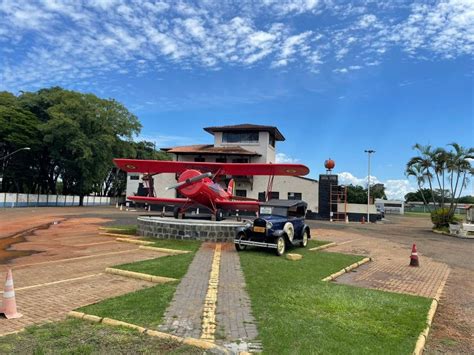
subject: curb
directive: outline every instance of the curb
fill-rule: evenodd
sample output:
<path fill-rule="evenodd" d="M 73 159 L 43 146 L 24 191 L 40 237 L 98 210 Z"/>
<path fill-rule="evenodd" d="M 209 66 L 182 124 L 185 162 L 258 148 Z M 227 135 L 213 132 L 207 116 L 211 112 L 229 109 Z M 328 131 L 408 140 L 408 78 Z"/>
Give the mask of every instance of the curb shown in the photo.
<path fill-rule="evenodd" d="M 173 340 L 183 344 L 197 347 L 204 350 L 217 350 L 225 354 L 229 354 L 228 350 L 213 343 L 204 340 L 191 338 L 185 338 L 149 329 L 133 324 L 109 318 L 104 318 L 83 313 L 84 312 L 70 311 L 68 314 L 69 317 L 90 321 L 94 323 L 102 323 L 111 326 L 120 326 L 136 330 L 140 333 L 159 338 L 169 340 Z"/>
<path fill-rule="evenodd" d="M 126 238 L 120 237 L 122 238 L 116 238 L 116 241 L 121 242 L 129 243 L 133 244 L 146 245 L 153 245 L 154 243 L 154 242 L 138 240 L 139 239 Z"/>
<path fill-rule="evenodd" d="M 333 242 L 326 244 L 316 247 L 308 249 L 310 250 L 308 251 L 316 251 L 326 249 L 332 247 L 337 246 L 337 243 Z"/>
<path fill-rule="evenodd" d="M 433 320 L 440 300 L 441 295 L 443 291 L 448 277 L 446 278 L 439 287 L 434 298 L 433 299 L 429 310 L 427 316 L 427 325 L 425 329 L 419 334 L 414 350 L 412 354 L 415 355 L 420 355 L 423 353 L 426 342 L 430 329 Z M 448 275 L 449 277 L 449 272 Z"/>
<path fill-rule="evenodd" d="M 114 233 L 102 232 L 97 233 L 102 236 L 114 237 L 124 238 L 137 237 L 133 235 L 121 234 Z"/>
<path fill-rule="evenodd" d="M 372 261 L 372 258 L 368 257 L 366 257 L 360 261 L 350 265 L 335 273 L 334 273 L 323 279 L 321 280 L 324 281 L 332 281 L 336 279 L 338 277 L 368 262 Z"/>
<path fill-rule="evenodd" d="M 165 253 L 173 255 L 186 254 L 191 253 L 191 251 L 183 250 L 179 250 L 164 248 L 155 247 L 147 246 L 140 246 L 139 249 L 147 250 Z"/>
<path fill-rule="evenodd" d="M 125 270 L 107 267 L 104 272 L 117 275 L 127 277 L 138 279 L 155 283 L 165 283 L 169 282 L 178 281 L 177 279 L 147 274 L 136 272 Z"/>

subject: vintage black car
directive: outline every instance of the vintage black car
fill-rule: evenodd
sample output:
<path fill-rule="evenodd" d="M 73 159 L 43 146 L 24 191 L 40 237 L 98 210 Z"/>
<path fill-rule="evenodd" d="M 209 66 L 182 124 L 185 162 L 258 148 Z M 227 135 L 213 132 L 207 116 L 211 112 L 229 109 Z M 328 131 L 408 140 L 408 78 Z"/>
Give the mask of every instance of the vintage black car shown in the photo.
<path fill-rule="evenodd" d="M 259 212 L 259 217 L 252 222 L 248 222 L 245 226 L 238 229 L 236 238 L 234 240 L 235 247 L 237 251 L 245 250 L 247 246 L 253 246 L 269 248 L 273 248 L 278 256 L 284 254 L 287 246 L 297 246 L 306 247 L 310 236 L 310 229 L 305 223 L 305 215 L 307 206 L 306 202 L 299 200 L 271 200 L 261 204 Z"/>

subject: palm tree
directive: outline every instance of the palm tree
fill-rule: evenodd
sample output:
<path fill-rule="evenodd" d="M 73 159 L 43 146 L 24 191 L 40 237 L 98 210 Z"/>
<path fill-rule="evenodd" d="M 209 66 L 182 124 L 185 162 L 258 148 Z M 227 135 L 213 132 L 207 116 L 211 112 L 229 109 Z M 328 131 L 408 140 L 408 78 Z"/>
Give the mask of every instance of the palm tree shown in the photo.
<path fill-rule="evenodd" d="M 452 196 L 449 210 L 450 214 L 454 214 L 455 209 L 457 206 L 457 200 L 461 195 L 463 188 L 466 187 L 469 180 L 469 176 L 474 176 L 474 170 L 470 161 L 474 159 L 474 148 L 465 148 L 456 143 L 449 144 L 454 150 L 449 156 L 446 169 L 450 175 L 451 194 Z M 459 192 L 457 191 L 459 186 Z"/>
<path fill-rule="evenodd" d="M 431 209 L 424 195 L 422 187 L 426 179 L 426 177 L 423 172 L 423 168 L 420 163 L 412 163 L 411 165 L 409 161 L 406 168 L 405 173 L 407 177 L 413 176 L 416 180 L 424 203 L 427 206 L 429 211 L 431 211 Z"/>
<path fill-rule="evenodd" d="M 420 152 L 420 155 L 411 158 L 407 165 L 407 171 L 411 167 L 416 165 L 421 171 L 421 173 L 428 182 L 432 197 L 432 201 L 434 205 L 436 205 L 432 183 L 433 175 L 431 171 L 434 165 L 433 160 L 434 155 L 434 151 L 432 150 L 430 145 L 423 146 L 417 143 L 412 147 Z"/>

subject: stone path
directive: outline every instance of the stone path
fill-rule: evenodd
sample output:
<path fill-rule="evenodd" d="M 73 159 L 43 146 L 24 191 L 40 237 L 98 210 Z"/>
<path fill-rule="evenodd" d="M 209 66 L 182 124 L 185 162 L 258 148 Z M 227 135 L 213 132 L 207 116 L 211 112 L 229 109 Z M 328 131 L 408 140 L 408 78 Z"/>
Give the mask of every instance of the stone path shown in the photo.
<path fill-rule="evenodd" d="M 26 326 L 64 319 L 67 313 L 76 308 L 153 285 L 148 282 L 103 273 L 106 267 L 131 262 L 155 258 L 165 254 L 140 249 L 135 245 L 117 242 L 111 238 L 98 235 L 98 227 L 101 220 L 72 219 L 45 230 L 39 230 L 28 236 L 26 241 L 12 246 L 16 250 L 42 250 L 44 251 L 16 259 L 8 264 L 0 265 L 0 282 L 3 284 L 7 267 L 12 267 L 18 311 L 23 314 L 22 318 L 11 320 L 0 317 L 0 336 L 9 333 L 20 330 Z M 79 230 L 78 224 L 82 225 Z"/>
<path fill-rule="evenodd" d="M 239 257 L 232 244 L 222 244 L 220 264 L 216 314 L 217 324 L 215 335 L 216 342 L 221 344 L 235 352 L 257 350 L 261 347 L 258 342 L 254 342 L 258 335 L 254 319 L 251 313 L 249 296 L 245 290 L 245 281 L 241 270 Z M 211 270 L 216 244 L 208 243 L 203 243 L 190 266 L 188 271 L 182 280 L 166 313 L 164 323 L 158 328 L 162 331 L 186 337 L 200 338 L 202 334 L 202 321 L 205 299 L 208 289 Z"/>
<path fill-rule="evenodd" d="M 329 248 L 324 251 L 368 256 L 372 257 L 373 261 L 338 278 L 336 282 L 393 292 L 409 294 L 427 297 L 434 297 L 439 287 L 446 282 L 450 271 L 448 265 L 426 257 L 418 250 L 420 261 L 420 267 L 409 267 L 411 248 L 405 248 L 399 244 L 385 240 L 359 235 L 352 235 L 338 230 L 312 230 L 319 239 L 334 241 L 340 243 L 335 247 Z"/>

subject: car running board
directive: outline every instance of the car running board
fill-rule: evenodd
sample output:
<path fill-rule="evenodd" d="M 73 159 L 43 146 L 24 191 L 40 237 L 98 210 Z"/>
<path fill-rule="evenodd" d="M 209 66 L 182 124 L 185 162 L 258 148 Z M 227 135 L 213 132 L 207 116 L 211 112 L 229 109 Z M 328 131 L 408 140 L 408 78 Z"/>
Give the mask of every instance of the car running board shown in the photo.
<path fill-rule="evenodd" d="M 234 240 L 234 244 L 244 245 L 261 247 L 270 248 L 277 248 L 277 244 L 272 243 L 268 243 L 252 241 L 242 240 L 236 240 L 238 239 Z"/>

